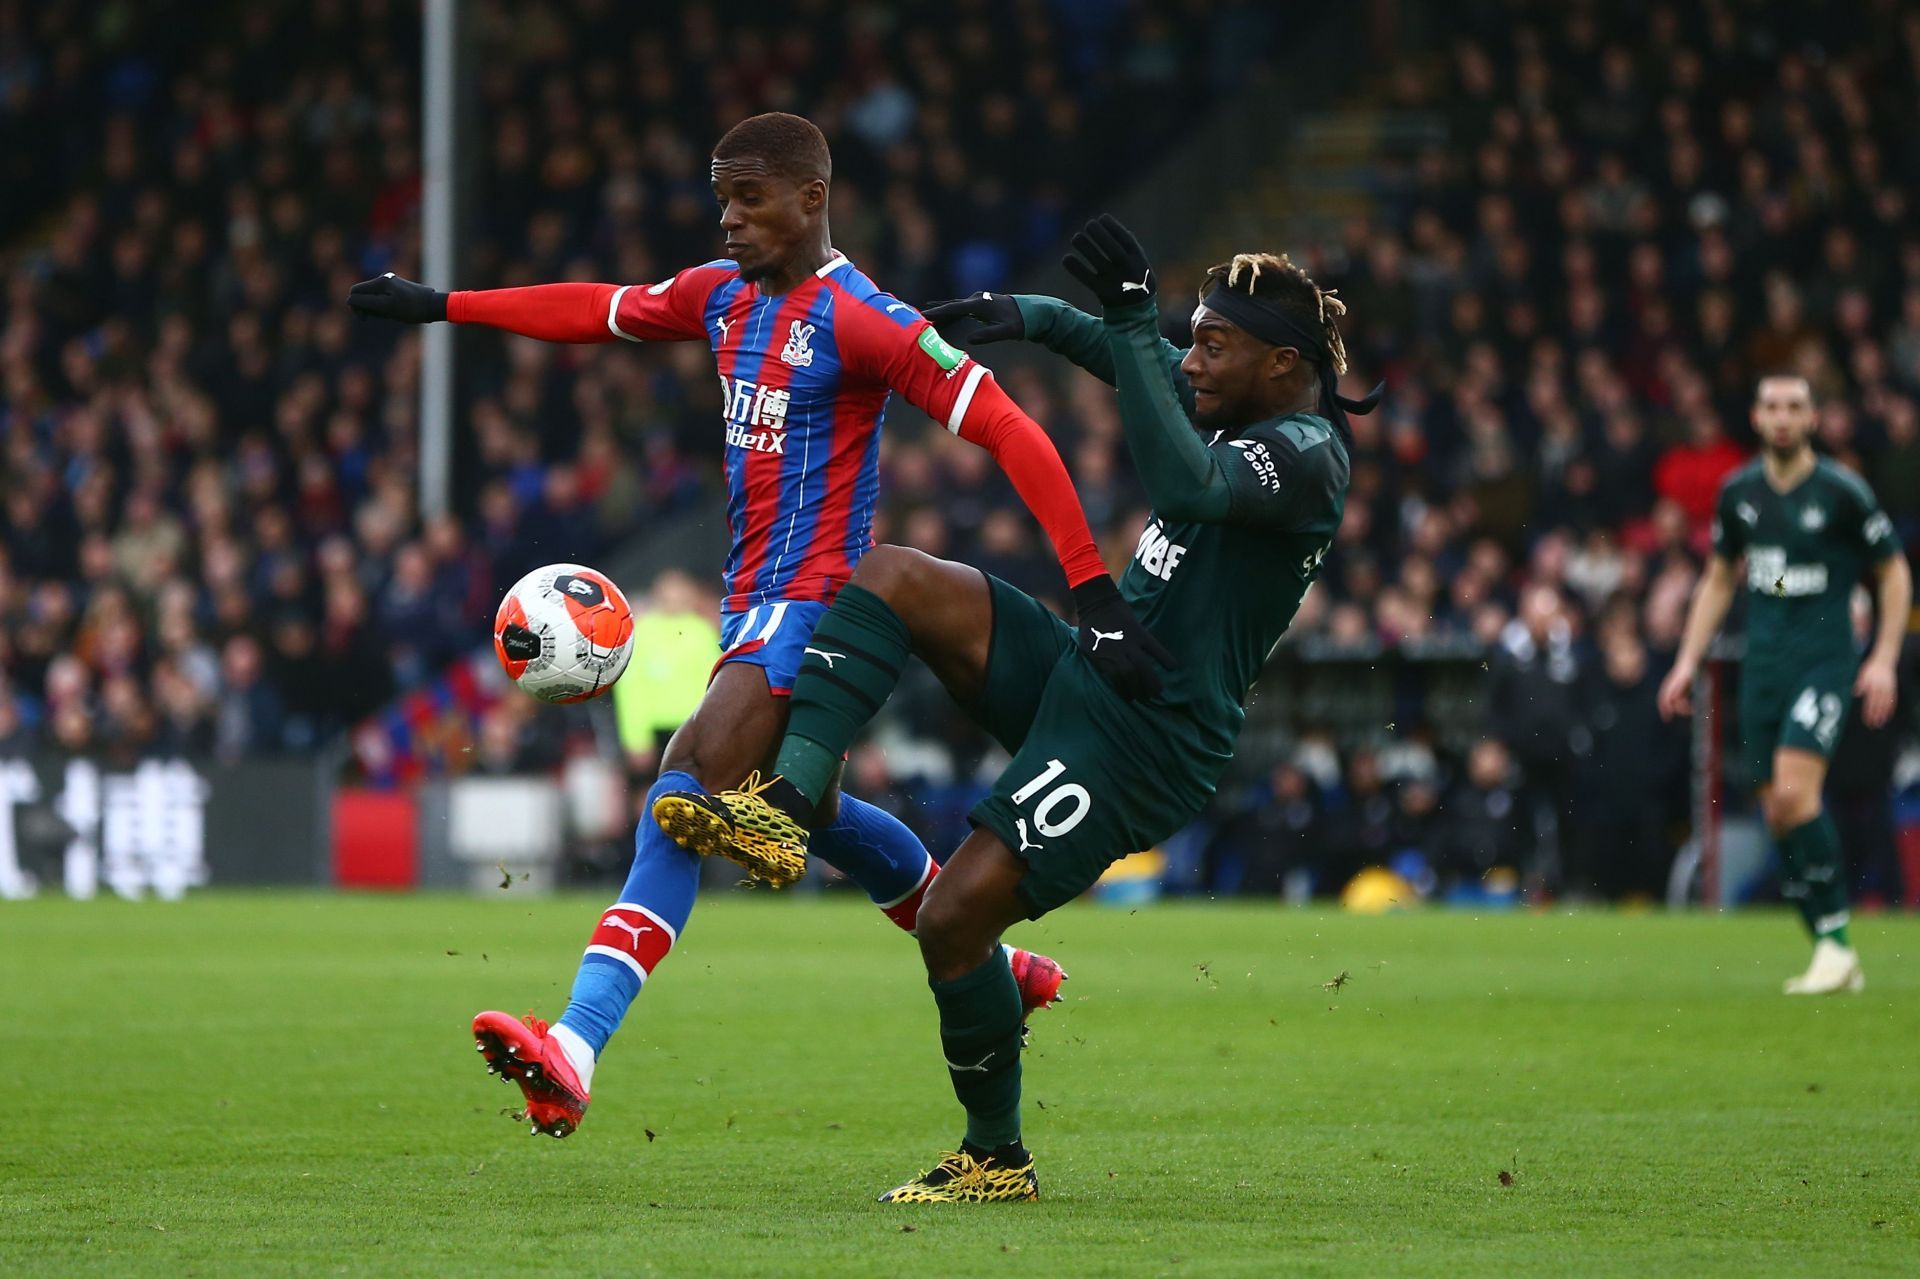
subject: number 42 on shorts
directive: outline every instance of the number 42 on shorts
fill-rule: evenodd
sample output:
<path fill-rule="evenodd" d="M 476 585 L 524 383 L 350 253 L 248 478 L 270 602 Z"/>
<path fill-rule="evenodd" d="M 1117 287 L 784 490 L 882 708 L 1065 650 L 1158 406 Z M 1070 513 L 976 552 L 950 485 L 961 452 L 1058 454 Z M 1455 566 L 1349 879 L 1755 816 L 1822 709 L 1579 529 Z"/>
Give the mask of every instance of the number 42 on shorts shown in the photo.
<path fill-rule="evenodd" d="M 1844 706 L 1840 696 L 1830 692 L 1821 695 L 1814 687 L 1808 687 L 1801 693 L 1791 709 L 1789 716 L 1792 721 L 1814 735 L 1825 749 L 1832 750 Z"/>

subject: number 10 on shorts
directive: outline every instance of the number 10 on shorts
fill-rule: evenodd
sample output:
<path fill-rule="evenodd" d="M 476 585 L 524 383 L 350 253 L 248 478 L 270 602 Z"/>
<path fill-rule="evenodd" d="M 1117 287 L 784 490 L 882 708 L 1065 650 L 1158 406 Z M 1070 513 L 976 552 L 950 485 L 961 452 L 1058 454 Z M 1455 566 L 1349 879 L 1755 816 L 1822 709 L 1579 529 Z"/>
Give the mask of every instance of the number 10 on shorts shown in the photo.
<path fill-rule="evenodd" d="M 1055 837 L 1067 834 L 1081 823 L 1091 807 L 1091 797 L 1086 788 L 1078 783 L 1069 782 L 1053 787 L 1032 809 L 1036 832 L 1044 836 Z M 1064 774 L 1066 767 L 1060 759 L 1050 759 L 1043 771 L 1010 796 L 1016 806 L 1024 805 Z"/>

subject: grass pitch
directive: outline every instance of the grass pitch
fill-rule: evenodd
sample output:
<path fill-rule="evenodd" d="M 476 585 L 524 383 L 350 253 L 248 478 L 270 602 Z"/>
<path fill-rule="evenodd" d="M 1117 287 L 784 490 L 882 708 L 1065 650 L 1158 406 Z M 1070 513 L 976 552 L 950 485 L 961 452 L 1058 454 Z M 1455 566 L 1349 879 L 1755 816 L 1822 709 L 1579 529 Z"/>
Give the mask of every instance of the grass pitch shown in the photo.
<path fill-rule="evenodd" d="M 1920 1267 L 1920 920 L 1875 918 L 1857 926 L 1870 984 L 1862 997 L 1790 1002 L 1776 991 L 1807 953 L 1789 917 L 1420 914 L 1376 919 L 1238 905 L 1068 909 L 1017 934 L 1073 971 L 1066 1005 L 1039 1017 L 1027 1062 L 1027 1134 L 1041 1161 L 1042 1203 L 969 1209 L 882 1207 L 872 1196 L 928 1165 L 960 1132 L 912 943 L 854 900 L 725 899 L 706 903 L 602 1064 L 586 1125 L 566 1142 L 531 1138 L 505 1114 L 519 1094 L 484 1075 L 466 1024 L 484 1006 L 557 1014 L 598 900 L 209 894 L 177 906 L 49 901 L 0 906 L 0 967 L 15 1092 L 0 1121 L 0 1275 L 516 1274 L 1109 1275 L 1914 1274 Z"/>

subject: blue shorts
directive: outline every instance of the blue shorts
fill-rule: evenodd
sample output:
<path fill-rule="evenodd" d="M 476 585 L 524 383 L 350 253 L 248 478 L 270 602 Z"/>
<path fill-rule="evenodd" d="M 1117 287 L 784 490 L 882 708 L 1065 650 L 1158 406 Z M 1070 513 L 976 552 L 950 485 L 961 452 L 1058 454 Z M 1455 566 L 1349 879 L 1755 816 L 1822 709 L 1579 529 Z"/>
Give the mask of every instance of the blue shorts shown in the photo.
<path fill-rule="evenodd" d="M 774 601 L 739 612 L 721 613 L 721 656 L 714 666 L 714 675 L 725 664 L 739 662 L 762 667 L 771 692 L 782 697 L 790 694 L 814 629 L 830 605 L 823 602 Z"/>

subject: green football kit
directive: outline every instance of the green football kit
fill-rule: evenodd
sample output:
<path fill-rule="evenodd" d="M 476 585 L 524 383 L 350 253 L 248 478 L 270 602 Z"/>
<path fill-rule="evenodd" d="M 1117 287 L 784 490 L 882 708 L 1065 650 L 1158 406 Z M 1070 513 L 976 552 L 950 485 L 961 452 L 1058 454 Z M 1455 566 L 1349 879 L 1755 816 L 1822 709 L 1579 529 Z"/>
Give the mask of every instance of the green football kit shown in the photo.
<path fill-rule="evenodd" d="M 1731 562 L 1745 556 L 1748 612 L 1738 708 L 1744 759 L 1756 786 L 1770 779 L 1774 750 L 1795 747 L 1831 759 L 1845 723 L 1859 658 L 1850 616 L 1850 597 L 1865 568 L 1900 553 L 1900 544 L 1869 488 L 1857 475 L 1827 458 L 1819 458 L 1812 472 L 1789 492 L 1779 493 L 1768 482 L 1760 459 L 1729 475 L 1719 494 L 1713 532 L 1715 554 Z"/>
<path fill-rule="evenodd" d="M 1122 425 L 1154 506 L 1119 588 L 1140 619 L 1178 659 L 1158 698 L 1129 704 L 1112 691 L 1076 646 L 1076 632 L 1039 602 L 1003 582 L 991 580 L 994 615 L 985 691 L 968 710 L 1014 757 L 971 818 L 1000 836 L 1029 869 L 1019 891 L 1035 918 L 1081 894 L 1113 861 L 1170 837 L 1202 810 L 1232 756 L 1248 691 L 1298 608 L 1340 524 L 1349 477 L 1349 456 L 1339 432 L 1323 417 L 1302 413 L 1203 436 L 1188 419 L 1192 396 L 1178 365 L 1184 353 L 1160 338 L 1152 302 L 1110 309 L 1103 321 L 1052 298 L 1020 297 L 1029 336 L 1116 385 Z"/>

